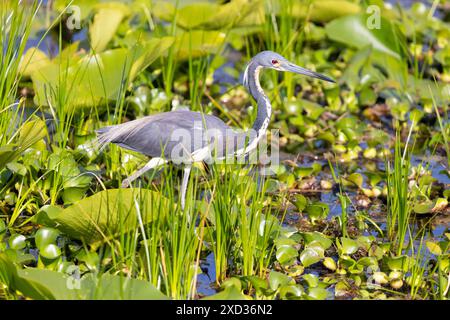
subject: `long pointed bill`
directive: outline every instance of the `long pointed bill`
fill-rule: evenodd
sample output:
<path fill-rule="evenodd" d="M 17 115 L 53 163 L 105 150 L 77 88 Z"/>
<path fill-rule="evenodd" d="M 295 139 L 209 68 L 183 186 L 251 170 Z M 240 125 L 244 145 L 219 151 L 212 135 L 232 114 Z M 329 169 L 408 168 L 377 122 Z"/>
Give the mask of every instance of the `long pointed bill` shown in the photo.
<path fill-rule="evenodd" d="M 283 65 L 282 66 L 285 71 L 288 71 L 300 74 L 319 79 L 330 82 L 334 83 L 336 82 L 332 79 L 326 76 L 301 67 L 291 63 L 287 63 Z"/>

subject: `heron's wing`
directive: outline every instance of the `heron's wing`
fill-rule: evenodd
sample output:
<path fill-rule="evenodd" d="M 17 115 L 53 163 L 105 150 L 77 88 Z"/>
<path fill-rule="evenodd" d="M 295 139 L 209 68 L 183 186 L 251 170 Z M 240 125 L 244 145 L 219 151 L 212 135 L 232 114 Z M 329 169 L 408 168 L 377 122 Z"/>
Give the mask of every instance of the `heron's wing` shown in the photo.
<path fill-rule="evenodd" d="M 185 111 L 180 110 L 176 111 L 162 113 L 127 122 L 119 125 L 102 128 L 97 131 L 98 135 L 98 140 L 101 146 L 111 143 L 115 143 L 122 147 L 153 157 L 158 157 L 163 156 L 167 159 L 172 159 L 173 152 L 180 148 L 190 153 L 194 152 L 205 147 L 208 143 L 204 138 L 204 131 L 214 129 L 225 135 L 227 130 L 231 130 L 224 122 L 215 116 L 207 115 L 197 112 Z"/>

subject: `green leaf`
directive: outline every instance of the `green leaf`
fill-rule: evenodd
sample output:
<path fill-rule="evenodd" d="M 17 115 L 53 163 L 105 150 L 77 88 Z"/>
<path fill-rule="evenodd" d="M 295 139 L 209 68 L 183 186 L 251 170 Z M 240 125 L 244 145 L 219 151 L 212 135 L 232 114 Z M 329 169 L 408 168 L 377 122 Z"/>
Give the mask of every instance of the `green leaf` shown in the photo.
<path fill-rule="evenodd" d="M 249 300 L 252 298 L 249 296 L 245 295 L 235 286 L 227 286 L 224 290 L 216 294 L 204 298 L 201 300 Z"/>
<path fill-rule="evenodd" d="M 162 56 L 173 42 L 173 37 L 155 38 L 137 43 L 130 48 L 121 48 L 109 50 L 97 54 L 89 53 L 85 55 L 65 58 L 57 57 L 44 67 L 32 73 L 31 77 L 36 94 L 35 100 L 38 105 L 46 105 L 50 102 L 56 104 L 56 90 L 64 91 L 65 97 L 64 106 L 68 109 L 76 107 L 90 107 L 104 103 L 110 100 L 115 100 L 125 81 L 131 81 L 152 62 L 158 57 Z"/>
<path fill-rule="evenodd" d="M 328 296 L 329 294 L 327 290 L 323 288 L 317 287 L 315 288 L 310 288 L 308 291 L 308 298 L 314 300 L 325 300 Z"/>
<path fill-rule="evenodd" d="M 328 238 L 320 232 L 315 231 L 313 232 L 306 232 L 302 233 L 302 235 L 306 243 L 307 244 L 312 243 L 310 242 L 316 241 L 320 243 L 321 247 L 325 250 L 327 250 L 332 244 L 332 240 Z"/>
<path fill-rule="evenodd" d="M 89 28 L 89 33 L 91 44 L 92 50 L 97 53 L 103 51 L 106 47 L 115 34 L 120 24 L 124 17 L 130 13 L 130 11 L 126 5 L 119 3 L 109 3 L 108 5 L 101 8 L 96 12 L 94 16 L 93 21 Z"/>
<path fill-rule="evenodd" d="M 301 297 L 304 293 L 304 290 L 302 286 L 298 285 L 284 285 L 286 286 L 282 286 L 279 291 L 280 297 L 282 299 L 297 299 Z"/>
<path fill-rule="evenodd" d="M 11 249 L 17 250 L 21 250 L 25 248 L 26 246 L 26 237 L 20 234 L 13 234 L 9 239 L 9 245 Z"/>
<path fill-rule="evenodd" d="M 341 237 L 340 240 L 340 244 L 338 241 L 338 247 L 340 247 L 340 251 L 344 254 L 349 255 L 353 254 L 357 251 L 359 246 L 356 240 L 355 240 L 348 238 Z"/>
<path fill-rule="evenodd" d="M 317 202 L 307 206 L 305 210 L 309 217 L 313 222 L 317 220 L 321 220 L 326 219 L 329 213 L 329 206 L 325 203 Z"/>
<path fill-rule="evenodd" d="M 60 255 L 61 257 L 61 250 L 57 245 L 53 244 L 50 244 L 42 246 L 39 252 L 41 256 L 47 259 L 52 260 L 58 258 Z"/>
<path fill-rule="evenodd" d="M 429 200 L 424 202 L 415 204 L 413 208 L 413 211 L 417 214 L 424 214 L 431 213 L 434 206 L 435 205 L 433 201 Z"/>
<path fill-rule="evenodd" d="M 301 194 L 297 194 L 295 197 L 295 199 L 294 204 L 299 212 L 303 212 L 303 211 L 306 207 L 308 202 L 305 196 Z"/>
<path fill-rule="evenodd" d="M 361 11 L 361 7 L 357 4 L 343 0 L 315 0 L 307 2 L 295 1 L 292 2 L 288 12 L 290 14 L 294 17 L 303 19 L 307 18 L 312 21 L 319 22 L 327 22 L 340 17 L 351 14 L 355 14 Z M 278 2 L 270 2 L 275 7 L 270 9 L 272 13 L 274 11 L 280 14 L 284 14 L 277 5 Z"/>
<path fill-rule="evenodd" d="M 208 54 L 218 54 L 225 40 L 226 34 L 222 32 L 218 31 L 195 30 L 191 30 L 177 34 L 174 45 L 176 55 L 179 60 L 185 60 L 191 58 L 195 58 L 204 56 Z"/>
<path fill-rule="evenodd" d="M 326 25 L 325 29 L 328 37 L 335 41 L 343 43 L 351 47 L 355 47 L 360 49 L 368 45 L 372 45 L 373 49 L 380 52 L 394 57 L 401 60 L 405 55 L 403 48 L 406 47 L 404 38 L 392 22 L 382 17 L 380 21 L 380 28 L 369 29 L 366 24 L 370 18 L 367 14 L 357 14 L 343 17 L 332 21 Z"/>
<path fill-rule="evenodd" d="M 443 253 L 441 247 L 436 243 L 431 241 L 427 241 L 426 244 L 427 247 L 430 252 L 435 255 L 441 255 Z"/>
<path fill-rule="evenodd" d="M 302 264 L 305 268 L 320 261 L 324 258 L 324 250 L 320 245 L 312 245 L 315 243 L 313 242 L 309 245 L 301 252 L 300 257 Z"/>
<path fill-rule="evenodd" d="M 8 163 L 13 161 L 25 151 L 29 148 L 34 144 L 45 137 L 47 133 L 46 126 L 44 122 L 40 120 L 30 120 L 23 124 L 19 129 L 19 134 L 17 140 L 13 143 L 5 145 L 0 147 L 0 167 L 5 167 Z"/>
<path fill-rule="evenodd" d="M 297 257 L 298 255 L 298 251 L 293 247 L 289 245 L 283 245 L 279 247 L 278 246 L 276 253 L 276 257 L 278 261 L 279 261 L 281 265 L 289 265 L 293 263 Z"/>
<path fill-rule="evenodd" d="M 10 291 L 19 291 L 26 297 L 38 300 L 68 300 L 91 299 L 123 300 L 154 299 L 168 299 L 149 282 L 116 275 L 104 274 L 97 279 L 93 274 L 89 274 L 80 279 L 58 272 L 44 269 L 30 268 L 21 270 L 17 270 L 13 263 L 4 254 L 0 254 L 0 282 L 6 284 Z"/>
<path fill-rule="evenodd" d="M 166 300 L 169 298 L 163 294 L 150 283 L 146 281 L 117 275 L 103 274 L 100 278 L 96 278 L 92 273 L 82 278 L 81 283 L 81 290 L 88 297 L 85 299 L 106 300 Z"/>
<path fill-rule="evenodd" d="M 59 235 L 59 231 L 53 228 L 43 227 L 38 230 L 35 235 L 35 241 L 36 247 L 40 250 L 46 246 L 50 244 L 54 244 L 56 240 Z"/>
<path fill-rule="evenodd" d="M 363 184 L 363 176 L 359 173 L 352 173 L 347 177 L 347 181 L 348 180 L 354 183 L 357 187 L 361 188 Z"/>
<path fill-rule="evenodd" d="M 168 201 L 158 193 L 144 189 L 110 189 L 99 192 L 92 196 L 83 199 L 71 206 L 60 211 L 54 211 L 51 216 L 47 215 L 47 217 L 57 229 L 69 236 L 76 239 L 82 240 L 90 244 L 110 238 L 112 238 L 122 232 L 127 232 L 136 228 L 138 224 L 136 204 L 140 206 L 140 213 L 144 223 L 148 223 L 157 218 L 162 219 L 168 210 Z"/>
<path fill-rule="evenodd" d="M 282 273 L 275 271 L 271 270 L 269 274 L 269 287 L 273 290 L 277 290 L 282 286 L 291 284 L 295 284 L 295 281 L 290 277 Z"/>

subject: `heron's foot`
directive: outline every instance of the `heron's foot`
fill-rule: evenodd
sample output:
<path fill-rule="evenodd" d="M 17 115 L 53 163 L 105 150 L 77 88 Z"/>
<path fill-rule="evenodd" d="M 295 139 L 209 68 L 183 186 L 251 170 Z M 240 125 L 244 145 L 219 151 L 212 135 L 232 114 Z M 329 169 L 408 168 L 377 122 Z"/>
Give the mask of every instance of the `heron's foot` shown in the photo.
<path fill-rule="evenodd" d="M 131 182 L 127 179 L 126 179 L 122 181 L 121 188 L 125 188 L 129 187 L 129 186 Z"/>

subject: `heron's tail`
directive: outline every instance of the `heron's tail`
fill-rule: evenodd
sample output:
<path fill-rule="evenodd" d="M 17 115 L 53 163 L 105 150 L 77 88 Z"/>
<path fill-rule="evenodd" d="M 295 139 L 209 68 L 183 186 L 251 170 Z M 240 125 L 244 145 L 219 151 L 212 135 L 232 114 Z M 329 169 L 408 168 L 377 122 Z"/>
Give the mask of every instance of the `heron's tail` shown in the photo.
<path fill-rule="evenodd" d="M 105 148 L 108 143 L 112 142 L 111 135 L 111 129 L 115 126 L 108 126 L 99 129 L 95 131 L 97 135 L 97 138 L 95 142 L 96 143 L 96 147 L 101 151 Z"/>

